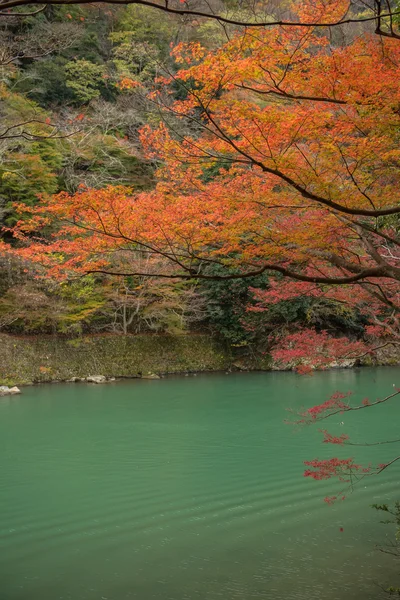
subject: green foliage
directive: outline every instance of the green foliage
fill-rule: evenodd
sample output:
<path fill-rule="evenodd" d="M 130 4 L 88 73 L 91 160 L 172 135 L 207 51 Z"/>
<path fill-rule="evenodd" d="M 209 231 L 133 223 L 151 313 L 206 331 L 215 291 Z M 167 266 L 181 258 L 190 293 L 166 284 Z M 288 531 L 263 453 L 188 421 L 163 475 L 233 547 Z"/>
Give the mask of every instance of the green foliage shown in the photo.
<path fill-rule="evenodd" d="M 38 194 L 51 194 L 58 190 L 57 172 L 62 166 L 62 154 L 60 140 L 49 137 L 54 128 L 49 122 L 50 118 L 47 112 L 39 108 L 37 104 L 18 93 L 11 92 L 4 87 L 0 87 L 0 109 L 3 119 L 3 127 L 16 127 L 13 131 L 17 137 L 5 141 L 2 147 L 2 153 L 0 167 L 0 195 L 5 213 L 5 224 L 13 225 L 16 219 L 13 204 L 18 201 L 29 205 L 36 203 Z M 26 132 L 25 137 L 18 137 L 22 131 Z"/>
<path fill-rule="evenodd" d="M 189 92 L 198 88 L 195 79 L 191 78 L 183 82 L 178 79 L 174 79 L 173 84 L 172 82 L 171 89 L 173 90 L 174 98 L 177 100 L 183 100 L 187 99 Z"/>
<path fill-rule="evenodd" d="M 88 276 L 78 281 L 63 283 L 58 290 L 58 295 L 62 302 L 63 309 L 57 321 L 57 331 L 71 335 L 78 335 L 82 334 L 87 326 L 99 317 L 99 312 L 105 303 L 105 299 L 102 293 L 101 287 L 96 285 L 94 277 Z"/>
<path fill-rule="evenodd" d="M 295 323 L 307 326 L 312 325 L 318 330 L 328 330 L 347 333 L 348 334 L 359 335 L 363 333 L 364 327 L 367 323 L 365 318 L 357 311 L 352 309 L 345 305 L 333 300 L 313 298 L 311 297 L 304 296 L 279 302 L 268 307 L 268 309 L 265 313 L 265 324 L 270 323 L 274 325 L 281 324 L 291 324 Z"/>
<path fill-rule="evenodd" d="M 386 228 L 390 228 L 394 229 L 397 234 L 399 233 L 400 229 L 400 216 L 397 214 L 392 214 L 394 215 L 382 216 L 377 218 L 377 226 L 379 230 L 385 230 Z"/>
<path fill-rule="evenodd" d="M 122 12 L 120 18 L 114 31 L 110 34 L 109 39 L 113 43 L 112 62 L 119 78 L 126 77 L 132 77 L 145 85 L 153 82 L 154 78 L 160 70 L 160 64 L 167 62 L 173 62 L 169 58 L 169 45 L 173 31 L 177 26 L 176 21 L 170 20 L 168 16 L 162 19 L 155 12 L 144 7 L 129 5 L 126 10 Z"/>
<path fill-rule="evenodd" d="M 114 34 L 113 39 L 121 42 L 114 50 L 114 56 L 113 63 L 120 78 L 127 76 L 132 76 L 138 81 L 144 84 L 152 82 L 157 74 L 158 66 L 158 55 L 157 50 L 153 47 L 136 43 L 130 34 Z"/>
<path fill-rule="evenodd" d="M 24 93 L 43 107 L 51 107 L 65 105 L 71 103 L 75 97 L 73 90 L 66 85 L 67 75 L 65 68 L 69 61 L 61 56 L 49 57 L 35 63 L 27 73 L 21 74 L 16 83 L 16 88 L 19 92 Z"/>
<path fill-rule="evenodd" d="M 91 276 L 75 281 L 56 284 L 50 280 L 34 280 L 22 271 L 18 273 L 18 265 L 13 265 L 15 272 L 9 286 L 3 277 L 1 281 L 2 293 L 0 297 L 0 327 L 7 331 L 14 333 L 61 333 L 71 335 L 80 335 L 99 320 L 103 318 L 101 310 L 105 302 L 103 290 Z"/>
<path fill-rule="evenodd" d="M 175 20 L 166 15 L 160 18 L 160 14 L 150 8 L 138 6 L 133 4 L 126 7 L 126 9 L 120 13 L 120 16 L 116 24 L 115 30 L 122 33 L 121 40 L 152 45 L 162 51 L 165 55 L 168 51 L 169 45 L 175 29 L 176 31 L 180 25 Z M 113 41 L 117 41 L 118 37 L 113 37 Z"/>
<path fill-rule="evenodd" d="M 104 83 L 106 76 L 105 68 L 101 66 L 84 59 L 68 62 L 65 66 L 66 78 L 66 86 L 72 90 L 77 100 L 82 103 L 87 103 L 101 95 L 101 91 L 104 87 Z"/>
<path fill-rule="evenodd" d="M 30 155 L 38 155 L 48 168 L 54 171 L 61 169 L 63 162 L 62 148 L 59 140 L 49 138 L 47 139 L 32 141 L 27 145 Z"/>
<path fill-rule="evenodd" d="M 211 166 L 205 167 L 203 171 L 202 182 L 207 183 L 218 177 L 221 173 L 221 170 L 228 171 L 231 165 L 232 164 L 228 161 L 221 158 L 214 162 Z"/>
<path fill-rule="evenodd" d="M 12 91 L 3 84 L 0 84 L 0 108 L 3 118 L 6 122 L 6 124 L 12 124 L 20 122 L 21 120 L 26 121 L 35 119 L 35 129 L 36 134 L 43 133 L 43 126 L 38 122 L 43 121 L 50 116 L 49 114 L 38 106 L 35 102 L 14 90 Z M 20 139 L 18 143 L 22 143 Z"/>
<path fill-rule="evenodd" d="M 207 300 L 206 309 L 206 318 L 213 331 L 219 334 L 232 345 L 241 345 L 246 344 L 254 338 L 254 329 L 247 326 L 249 319 L 247 309 L 253 298 L 250 288 L 254 287 L 265 289 L 268 283 L 268 276 L 264 274 L 254 278 L 223 280 L 202 280 L 200 287 L 200 293 L 204 294 Z M 226 268 L 217 265 L 207 267 L 206 275 L 221 275 L 226 274 Z"/>
<path fill-rule="evenodd" d="M 361 314 L 359 310 L 355 309 L 337 301 L 326 299 L 312 301 L 306 314 L 306 321 L 319 329 L 330 329 L 331 331 L 342 332 L 348 335 L 353 335 L 358 336 L 364 334 L 364 328 L 368 321 L 366 317 Z"/>
<path fill-rule="evenodd" d="M 37 200 L 38 195 L 45 193 L 51 194 L 57 191 L 57 179 L 56 175 L 40 154 L 22 153 L 8 153 L 4 156 L 0 169 L 0 196 L 3 200 L 5 213 L 5 224 L 11 226 L 15 224 L 17 218 L 14 209 L 14 202 L 21 201 L 26 204 L 33 205 Z"/>

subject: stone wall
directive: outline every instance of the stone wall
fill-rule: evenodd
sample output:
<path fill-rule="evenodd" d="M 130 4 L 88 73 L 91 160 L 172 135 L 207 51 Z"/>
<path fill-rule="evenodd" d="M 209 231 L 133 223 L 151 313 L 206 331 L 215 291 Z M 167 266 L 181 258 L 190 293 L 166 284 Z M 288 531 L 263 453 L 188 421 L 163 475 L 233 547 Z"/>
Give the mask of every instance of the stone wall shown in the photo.
<path fill-rule="evenodd" d="M 86 336 L 75 339 L 69 339 L 52 336 L 24 337 L 10 336 L 2 334 L 0 338 L 0 385 L 28 384 L 49 381 L 63 381 L 76 377 L 82 378 L 91 375 L 100 374 L 110 377 L 136 377 L 150 373 L 169 373 L 224 370 L 231 366 L 231 358 L 229 351 L 209 335 L 187 335 L 175 336 L 153 335 L 130 335 L 126 336 L 110 335 Z"/>

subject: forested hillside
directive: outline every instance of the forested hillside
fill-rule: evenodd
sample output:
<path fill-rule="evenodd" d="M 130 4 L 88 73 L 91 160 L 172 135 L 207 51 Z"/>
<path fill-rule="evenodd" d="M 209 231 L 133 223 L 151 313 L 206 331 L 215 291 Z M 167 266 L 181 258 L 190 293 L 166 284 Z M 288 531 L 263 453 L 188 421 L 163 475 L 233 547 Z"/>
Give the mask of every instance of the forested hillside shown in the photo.
<path fill-rule="evenodd" d="M 310 27 L 246 29 L 188 15 L 176 16 L 141 6 L 89 5 L 51 6 L 31 17 L 9 16 L 0 20 L 0 193 L 3 246 L 1 272 L 0 325 L 3 332 L 22 334 L 55 333 L 76 336 L 84 333 L 213 332 L 231 345 L 265 352 L 275 345 L 286 349 L 277 359 L 301 361 L 312 347 L 322 349 L 321 367 L 337 355 L 354 356 L 364 353 L 374 337 L 396 336 L 398 208 L 392 209 L 398 158 L 398 42 L 390 35 L 376 36 L 368 7 L 322 2 L 293 4 L 283 1 L 262 6 L 269 20 L 289 16 L 305 20 L 320 10 L 324 20 L 341 18 L 344 9 L 361 20 L 328 31 Z M 221 3 L 240 16 L 241 6 Z M 286 274 L 298 281 L 287 283 Z"/>
<path fill-rule="evenodd" d="M 221 41 L 223 34 L 217 24 L 198 24 L 189 19 L 177 19 L 135 6 L 117 8 L 73 7 L 48 7 L 44 13 L 30 18 L 12 18 L 1 21 L 0 87 L 1 135 L 0 197 L 2 226 L 11 228 L 18 220 L 16 202 L 33 207 L 41 203 L 41 198 L 64 190 L 73 193 L 83 186 L 96 190 L 111 184 L 137 190 L 154 188 L 154 174 L 158 162 L 144 158 L 138 133 L 143 124 L 161 121 L 157 109 L 143 95 L 130 94 L 123 85 L 133 77 L 145 86 L 151 86 L 154 79 L 164 68 L 177 69 L 170 55 L 170 45 L 185 41 L 200 41 L 210 47 Z M 248 285 L 226 285 L 227 305 L 222 309 L 218 300 L 219 292 L 210 286 L 201 289 L 194 283 L 166 282 L 156 278 L 123 278 L 89 277 L 61 283 L 52 277 L 37 279 L 29 265 L 8 257 L 2 259 L 0 321 L 3 331 L 19 333 L 62 333 L 74 335 L 89 331 L 137 332 L 144 331 L 179 333 L 209 322 L 222 320 L 229 336 L 238 336 L 238 317 L 233 314 L 233 298 L 240 300 L 237 309 L 241 315 L 248 295 Z M 4 231 L 4 240 L 9 244 L 12 236 Z M 177 86 L 174 98 L 179 98 L 183 91 Z M 206 296 L 214 300 L 208 310 Z"/>

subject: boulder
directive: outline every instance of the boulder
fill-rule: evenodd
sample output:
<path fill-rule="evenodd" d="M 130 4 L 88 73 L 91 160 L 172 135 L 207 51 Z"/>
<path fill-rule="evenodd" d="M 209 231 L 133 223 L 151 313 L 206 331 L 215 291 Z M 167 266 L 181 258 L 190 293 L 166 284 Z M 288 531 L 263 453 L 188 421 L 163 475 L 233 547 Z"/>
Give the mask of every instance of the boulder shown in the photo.
<path fill-rule="evenodd" d="M 92 376 L 88 376 L 86 379 L 86 381 L 91 383 L 100 384 L 106 383 L 106 377 L 103 375 L 94 375 Z"/>
<path fill-rule="evenodd" d="M 9 394 L 14 395 L 19 394 L 21 393 L 20 389 L 16 386 L 14 386 L 9 389 Z"/>
<path fill-rule="evenodd" d="M 142 375 L 142 379 L 147 379 L 154 380 L 161 379 L 159 375 L 153 373 L 150 373 Z"/>
<path fill-rule="evenodd" d="M 356 366 L 356 362 L 358 362 L 354 359 L 339 359 L 328 364 L 327 367 L 331 369 L 346 368 L 352 368 Z"/>
<path fill-rule="evenodd" d="M 10 388 L 7 386 L 0 386 L 0 396 L 13 395 L 20 394 L 21 392 L 19 388 L 15 386 Z"/>

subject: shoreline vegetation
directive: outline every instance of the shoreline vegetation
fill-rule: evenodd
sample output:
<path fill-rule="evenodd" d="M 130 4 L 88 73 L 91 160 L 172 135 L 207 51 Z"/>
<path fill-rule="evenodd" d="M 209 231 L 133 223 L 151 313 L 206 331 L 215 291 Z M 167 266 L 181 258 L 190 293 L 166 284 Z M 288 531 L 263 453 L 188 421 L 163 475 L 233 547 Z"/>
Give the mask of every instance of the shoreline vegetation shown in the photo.
<path fill-rule="evenodd" d="M 257 371 L 290 370 L 292 365 L 274 362 L 269 354 L 263 355 L 230 347 L 211 335 L 205 334 L 169 335 L 115 335 L 111 334 L 97 335 L 88 335 L 76 338 L 47 335 L 35 336 L 15 336 L 1 333 L 0 370 L 0 385 L 11 386 L 21 386 L 42 383 L 61 382 L 88 381 L 95 376 L 103 376 L 104 381 L 126 378 L 158 379 L 161 375 L 227 371 Z M 344 361 L 332 363 L 331 368 L 384 365 L 400 365 L 400 354 L 395 346 L 386 345 L 372 356 L 365 356 L 357 361 Z"/>

